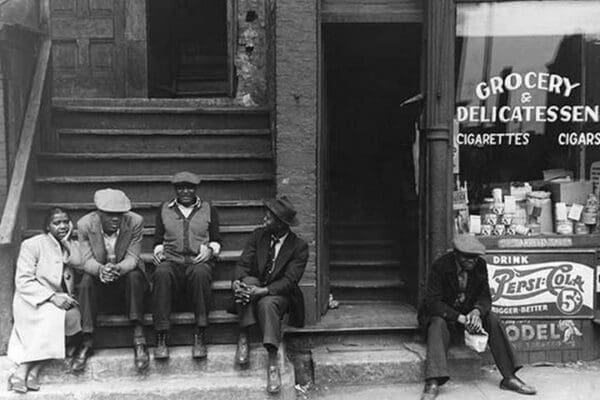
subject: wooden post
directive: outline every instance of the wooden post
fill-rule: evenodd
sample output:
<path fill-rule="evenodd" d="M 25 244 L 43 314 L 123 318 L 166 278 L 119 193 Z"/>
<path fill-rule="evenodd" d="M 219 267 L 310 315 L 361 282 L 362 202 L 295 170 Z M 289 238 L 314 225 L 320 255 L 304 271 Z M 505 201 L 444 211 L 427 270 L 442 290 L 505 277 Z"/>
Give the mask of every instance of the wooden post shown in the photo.
<path fill-rule="evenodd" d="M 455 86 L 454 79 L 455 6 L 454 0 L 427 0 L 424 25 L 423 74 L 423 92 L 425 96 L 425 108 L 422 131 L 426 144 L 426 170 L 424 190 L 425 202 L 425 224 L 422 239 L 425 243 L 423 264 L 419 275 L 420 285 L 424 284 L 431 264 L 435 259 L 445 252 L 448 247 L 452 232 L 451 215 L 451 199 L 452 181 L 451 177 L 452 121 L 454 113 Z"/>

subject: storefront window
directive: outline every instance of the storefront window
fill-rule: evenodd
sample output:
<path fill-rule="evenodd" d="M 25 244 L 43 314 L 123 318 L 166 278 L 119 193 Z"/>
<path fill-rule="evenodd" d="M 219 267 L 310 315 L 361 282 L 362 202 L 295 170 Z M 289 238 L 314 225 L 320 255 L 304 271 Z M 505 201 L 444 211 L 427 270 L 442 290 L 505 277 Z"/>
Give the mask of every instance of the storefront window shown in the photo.
<path fill-rule="evenodd" d="M 488 3 L 461 3 L 457 5 L 455 166 L 456 190 L 454 200 L 456 229 L 482 235 L 515 236 L 547 234 L 588 234 L 597 232 L 598 212 L 596 169 L 600 175 L 600 32 L 600 1 L 513 1 Z"/>

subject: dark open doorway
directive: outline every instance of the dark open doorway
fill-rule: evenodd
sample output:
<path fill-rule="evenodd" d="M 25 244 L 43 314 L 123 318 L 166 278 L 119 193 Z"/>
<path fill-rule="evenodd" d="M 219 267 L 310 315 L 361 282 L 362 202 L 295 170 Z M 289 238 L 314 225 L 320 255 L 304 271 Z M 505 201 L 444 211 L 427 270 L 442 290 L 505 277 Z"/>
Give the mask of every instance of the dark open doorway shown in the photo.
<path fill-rule="evenodd" d="M 421 24 L 393 24 L 328 24 L 323 29 L 326 119 L 327 193 L 325 198 L 328 226 L 330 281 L 331 290 L 335 298 L 343 302 L 388 301 L 412 302 L 417 292 L 418 246 L 418 206 L 413 148 L 415 141 L 418 106 L 399 107 L 403 101 L 419 93 L 420 75 Z"/>
<path fill-rule="evenodd" d="M 186 97 L 230 95 L 232 82 L 232 61 L 230 56 L 231 48 L 230 39 L 233 35 L 230 31 L 229 17 L 232 13 L 233 0 L 149 0 L 147 4 L 148 24 L 148 59 L 149 97 Z"/>

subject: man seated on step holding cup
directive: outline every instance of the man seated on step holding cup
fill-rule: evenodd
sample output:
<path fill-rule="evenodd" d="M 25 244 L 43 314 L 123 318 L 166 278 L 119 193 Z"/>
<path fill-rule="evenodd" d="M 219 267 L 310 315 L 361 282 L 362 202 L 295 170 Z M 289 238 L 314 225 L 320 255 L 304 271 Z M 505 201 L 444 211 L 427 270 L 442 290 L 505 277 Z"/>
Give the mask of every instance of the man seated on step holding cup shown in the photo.
<path fill-rule="evenodd" d="M 153 290 L 152 301 L 154 325 L 157 341 L 154 353 L 156 359 L 167 359 L 169 355 L 168 345 L 169 321 L 173 300 L 185 293 L 187 303 L 192 305 L 195 318 L 195 329 L 193 337 L 192 357 L 196 359 L 205 358 L 207 354 L 206 341 L 206 329 L 208 325 L 208 315 L 211 305 L 211 285 L 214 262 L 221 249 L 221 237 L 219 231 L 219 219 L 216 209 L 208 202 L 199 198 L 197 194 L 200 178 L 191 172 L 179 172 L 173 176 L 171 181 L 174 186 L 175 198 L 161 205 L 156 217 L 156 226 L 154 256 L 154 262 L 157 266 L 153 276 Z"/>
<path fill-rule="evenodd" d="M 148 367 L 149 359 L 143 327 L 144 309 L 144 297 L 149 288 L 149 283 L 144 264 L 140 257 L 143 231 L 143 217 L 131 211 L 131 202 L 124 192 L 110 188 L 96 191 L 94 197 L 94 202 L 97 210 L 82 217 L 77 223 L 79 244 L 81 249 L 84 273 L 78 288 L 78 296 L 82 317 L 83 344 L 73 357 L 71 369 L 75 372 L 82 371 L 93 350 L 93 335 L 99 304 L 114 298 L 121 299 L 124 294 L 126 315 L 133 325 L 134 364 L 139 371 L 144 370 Z"/>
<path fill-rule="evenodd" d="M 503 378 L 499 385 L 501 389 L 514 391 L 521 394 L 533 395 L 537 391 L 514 375 L 521 368 L 510 342 L 498 317 L 490 311 L 491 299 L 486 262 L 481 256 L 485 254 L 485 247 L 476 237 L 468 235 L 457 235 L 453 241 L 454 251 L 441 256 L 432 264 L 423 303 L 418 312 L 419 323 L 426 333 L 427 343 L 427 353 L 424 371 L 425 375 L 425 385 L 421 400 L 434 400 L 440 388 L 449 378 L 447 354 L 451 334 L 463 334 L 465 329 L 471 333 L 477 333 L 484 329 L 489 335 L 488 344 L 499 371 Z"/>
<path fill-rule="evenodd" d="M 264 218 L 264 226 L 255 230 L 251 235 L 236 266 L 232 287 L 236 311 L 239 317 L 240 330 L 235 359 L 237 364 L 244 365 L 249 363 L 248 328 L 258 322 L 263 338 L 262 342 L 268 353 L 268 372 L 267 392 L 272 393 L 280 392 L 281 380 L 278 359 L 278 348 L 281 342 L 281 321 L 286 311 L 290 314 L 288 324 L 295 326 L 304 326 L 304 307 L 303 296 L 298 286 L 308 260 L 308 244 L 290 230 L 290 226 L 297 226 L 296 212 L 286 196 L 276 199 L 265 200 L 266 212 Z"/>

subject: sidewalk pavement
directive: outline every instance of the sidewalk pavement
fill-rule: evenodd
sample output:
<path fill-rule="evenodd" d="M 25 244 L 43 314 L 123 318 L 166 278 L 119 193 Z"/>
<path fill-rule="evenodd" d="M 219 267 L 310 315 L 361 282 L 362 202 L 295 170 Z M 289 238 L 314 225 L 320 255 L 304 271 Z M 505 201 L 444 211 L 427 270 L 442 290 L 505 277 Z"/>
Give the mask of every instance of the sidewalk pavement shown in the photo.
<path fill-rule="evenodd" d="M 494 367 L 484 367 L 481 379 L 471 381 L 459 381 L 451 380 L 441 388 L 438 400 L 511 400 L 515 399 L 564 400 L 591 400 L 600 399 L 600 359 L 599 361 L 570 363 L 563 365 L 552 365 L 526 366 L 518 374 L 525 382 L 535 387 L 538 391 L 537 396 L 526 396 L 499 389 L 500 375 Z M 403 400 L 420 399 L 423 384 L 398 384 L 350 386 L 327 388 L 320 388 L 309 392 L 304 398 L 323 400 Z M 297 398 L 302 399 L 302 394 Z"/>

